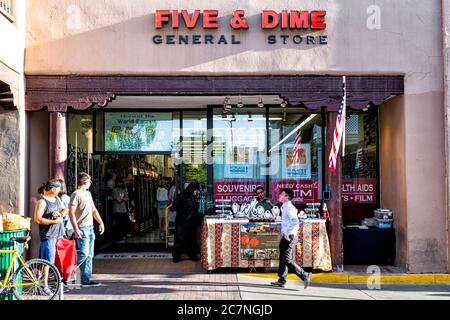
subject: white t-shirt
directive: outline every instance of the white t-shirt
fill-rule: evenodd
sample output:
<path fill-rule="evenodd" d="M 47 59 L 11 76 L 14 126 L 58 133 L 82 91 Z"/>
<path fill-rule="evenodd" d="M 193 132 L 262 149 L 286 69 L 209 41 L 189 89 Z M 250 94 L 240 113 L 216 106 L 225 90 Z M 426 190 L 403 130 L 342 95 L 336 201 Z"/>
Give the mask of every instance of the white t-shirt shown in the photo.
<path fill-rule="evenodd" d="M 157 194 L 156 197 L 157 201 L 168 201 L 168 190 L 164 188 L 159 187 L 157 190 Z"/>
<path fill-rule="evenodd" d="M 177 192 L 176 187 L 174 184 L 170 189 L 169 194 L 170 200 L 173 201 L 175 200 L 177 196 Z"/>

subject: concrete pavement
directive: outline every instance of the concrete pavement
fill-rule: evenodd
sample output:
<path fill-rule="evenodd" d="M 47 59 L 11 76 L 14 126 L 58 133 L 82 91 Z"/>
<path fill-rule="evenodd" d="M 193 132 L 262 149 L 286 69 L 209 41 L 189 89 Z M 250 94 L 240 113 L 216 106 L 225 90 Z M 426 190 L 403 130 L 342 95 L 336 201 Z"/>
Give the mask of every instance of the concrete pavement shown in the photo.
<path fill-rule="evenodd" d="M 345 283 L 312 283 L 310 287 L 306 290 L 303 289 L 303 283 L 299 280 L 288 280 L 288 288 L 284 289 L 276 288 L 271 288 L 266 285 L 274 279 L 251 276 L 238 275 L 239 289 L 242 300 L 339 300 L 433 300 L 438 299 L 450 300 L 450 285 L 403 285 L 381 284 L 380 289 L 369 290 L 367 284 Z"/>
<path fill-rule="evenodd" d="M 188 261 L 184 261 L 178 264 L 174 264 L 169 260 L 128 260 L 124 259 L 116 260 L 96 260 L 94 264 L 94 281 L 102 282 L 104 286 L 93 288 L 75 288 L 65 294 L 65 300 L 234 300 L 257 300 L 264 301 L 290 299 L 294 300 L 417 300 L 440 299 L 450 300 L 450 285 L 433 284 L 411 285 L 393 284 L 381 284 L 380 290 L 369 290 L 367 284 L 345 283 L 315 282 L 307 290 L 303 290 L 303 283 L 298 280 L 289 280 L 287 289 L 273 288 L 269 286 L 270 282 L 275 280 L 270 275 L 260 274 L 239 274 L 230 271 L 206 273 L 202 270 L 200 264 Z"/>

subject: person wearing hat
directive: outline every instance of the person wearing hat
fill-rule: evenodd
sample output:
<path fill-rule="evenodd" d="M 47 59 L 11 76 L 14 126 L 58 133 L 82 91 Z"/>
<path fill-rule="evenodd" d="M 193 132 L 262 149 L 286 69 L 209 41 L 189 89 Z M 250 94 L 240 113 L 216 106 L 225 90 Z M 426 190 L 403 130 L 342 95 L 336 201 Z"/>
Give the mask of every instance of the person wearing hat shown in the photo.
<path fill-rule="evenodd" d="M 64 237 L 64 231 L 63 218 L 68 215 L 68 210 L 58 196 L 61 190 L 61 183 L 57 180 L 51 180 L 43 185 L 43 194 L 36 204 L 34 215 L 34 221 L 39 227 L 40 241 L 39 258 L 46 260 L 54 264 L 56 255 L 56 244 L 58 240 Z M 45 285 L 44 292 L 49 295 L 53 294 L 49 288 Z"/>

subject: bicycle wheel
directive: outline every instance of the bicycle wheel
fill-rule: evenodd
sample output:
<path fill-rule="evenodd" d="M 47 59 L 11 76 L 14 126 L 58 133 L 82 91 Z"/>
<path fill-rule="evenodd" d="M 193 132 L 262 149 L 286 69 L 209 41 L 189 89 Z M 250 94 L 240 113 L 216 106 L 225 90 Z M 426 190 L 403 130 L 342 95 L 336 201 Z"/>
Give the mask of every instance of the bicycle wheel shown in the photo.
<path fill-rule="evenodd" d="M 59 272 L 55 266 L 46 260 L 38 259 L 34 259 L 26 262 L 28 267 L 36 279 L 38 283 L 34 285 L 17 287 L 13 287 L 13 294 L 17 300 L 53 300 L 58 295 L 61 288 L 61 277 Z M 29 284 L 33 282 L 31 277 L 26 270 L 23 265 L 13 274 L 13 283 L 17 285 L 24 284 Z"/>

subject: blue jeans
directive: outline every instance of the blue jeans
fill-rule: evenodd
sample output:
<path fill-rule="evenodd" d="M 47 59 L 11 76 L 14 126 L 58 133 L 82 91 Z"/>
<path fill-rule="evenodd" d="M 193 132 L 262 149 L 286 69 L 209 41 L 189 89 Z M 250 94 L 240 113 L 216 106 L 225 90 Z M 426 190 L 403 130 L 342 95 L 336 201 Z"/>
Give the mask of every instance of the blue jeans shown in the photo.
<path fill-rule="evenodd" d="M 89 226 L 87 227 L 83 227 L 79 229 L 83 232 L 83 236 L 81 239 L 77 239 L 78 251 L 77 258 L 78 256 L 78 263 L 77 267 L 79 267 L 82 275 L 81 279 L 83 283 L 88 283 L 91 281 L 93 264 L 95 237 L 94 226 Z"/>
<path fill-rule="evenodd" d="M 50 262 L 54 264 L 55 263 L 56 251 L 56 245 L 57 239 L 55 238 L 45 240 L 41 240 L 39 254 L 39 258 Z"/>

